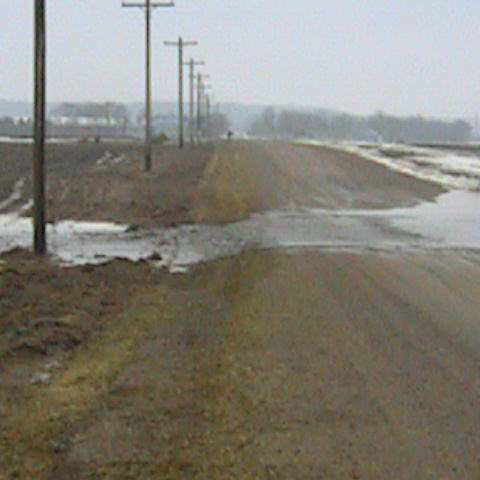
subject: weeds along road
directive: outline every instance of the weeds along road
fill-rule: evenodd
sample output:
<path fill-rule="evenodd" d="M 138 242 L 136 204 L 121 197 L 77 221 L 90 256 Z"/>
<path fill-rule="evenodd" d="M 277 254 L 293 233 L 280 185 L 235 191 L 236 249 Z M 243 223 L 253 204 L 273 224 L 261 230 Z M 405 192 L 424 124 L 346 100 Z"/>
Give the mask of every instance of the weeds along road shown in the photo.
<path fill-rule="evenodd" d="M 120 312 L 114 310 L 114 323 L 88 345 L 79 349 L 66 368 L 46 386 L 35 388 L 5 424 L 4 432 L 16 431 L 17 451 L 3 438 L 4 472 L 16 472 L 17 478 L 84 479 L 335 479 L 472 479 L 480 477 L 479 338 L 480 258 L 476 252 L 452 250 L 390 253 L 326 251 L 319 249 L 251 250 L 237 256 L 198 265 L 181 277 L 164 273 L 148 280 L 149 287 L 132 293 Z M 442 190 L 352 156 L 324 149 L 277 143 L 234 142 L 217 146 L 192 196 L 190 218 L 205 222 L 228 222 L 258 211 L 284 207 L 321 206 L 325 208 L 382 208 L 410 205 L 423 199 L 434 199 Z"/>

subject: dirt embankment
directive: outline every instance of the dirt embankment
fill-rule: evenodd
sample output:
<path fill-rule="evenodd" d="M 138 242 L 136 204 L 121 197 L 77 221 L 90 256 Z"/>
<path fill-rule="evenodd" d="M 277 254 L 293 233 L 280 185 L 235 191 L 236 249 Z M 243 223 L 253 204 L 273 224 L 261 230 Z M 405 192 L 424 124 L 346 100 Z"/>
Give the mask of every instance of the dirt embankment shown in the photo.
<path fill-rule="evenodd" d="M 115 163 L 115 156 L 101 164 L 93 165 L 86 171 L 64 171 L 59 175 L 53 175 L 49 182 L 48 205 L 48 213 L 50 220 L 66 219 L 108 221 L 143 226 L 167 226 L 180 223 L 188 223 L 193 220 L 191 214 L 194 192 L 213 153 L 214 147 L 210 145 L 204 145 L 193 150 L 186 148 L 181 151 L 174 147 L 155 147 L 153 153 L 153 167 L 151 172 L 145 172 L 143 168 L 143 155 L 141 149 L 123 154 L 119 163 Z"/>
<path fill-rule="evenodd" d="M 65 175 L 81 179 L 84 171 L 96 165 L 97 160 L 101 158 L 108 152 L 114 157 L 138 150 L 138 145 L 134 144 L 113 142 L 95 143 L 78 142 L 74 143 L 46 144 L 46 159 L 47 185 L 52 178 Z M 4 199 L 11 194 L 14 185 L 19 179 L 24 179 L 25 183 L 19 203 L 26 203 L 32 196 L 32 144 L 26 144 L 0 143 L 0 199 Z"/>
<path fill-rule="evenodd" d="M 203 145 L 193 150 L 186 148 L 182 152 L 172 146 L 153 146 L 153 170 L 149 173 L 144 172 L 142 146 L 137 144 L 109 142 L 99 144 L 83 143 L 61 144 L 47 144 L 46 153 L 47 214 L 49 222 L 66 219 L 111 221 L 142 226 L 166 226 L 177 223 L 187 223 L 191 221 L 191 205 L 194 191 L 214 150 L 213 145 Z M 5 199 L 11 194 L 17 181 L 23 178 L 24 184 L 20 196 L 11 209 L 24 204 L 32 197 L 31 166 L 32 158 L 32 146 L 23 144 L 0 144 L 0 199 Z"/>
<path fill-rule="evenodd" d="M 146 262 L 135 264 L 117 261 L 104 266 L 65 269 L 21 251 L 15 251 L 1 257 L 0 271 L 0 480 L 42 478 L 53 459 L 68 447 L 76 420 L 99 402 L 116 370 L 124 363 L 146 331 L 146 325 L 139 312 L 143 297 L 161 282 L 166 273 L 153 268 Z"/>

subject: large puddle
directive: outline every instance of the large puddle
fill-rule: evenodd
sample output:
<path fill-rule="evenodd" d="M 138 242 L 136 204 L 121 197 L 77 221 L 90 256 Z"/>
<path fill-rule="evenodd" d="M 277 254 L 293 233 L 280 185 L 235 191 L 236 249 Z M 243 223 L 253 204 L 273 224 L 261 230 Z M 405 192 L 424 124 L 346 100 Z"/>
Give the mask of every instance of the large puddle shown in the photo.
<path fill-rule="evenodd" d="M 158 266 L 163 266 L 174 272 L 182 272 L 192 264 L 237 254 L 250 247 L 268 248 L 311 247 L 323 249 L 342 249 L 394 251 L 410 249 L 455 248 L 480 249 L 480 194 L 467 191 L 452 191 L 439 196 L 435 202 L 425 202 L 413 208 L 385 210 L 351 210 L 293 209 L 257 214 L 244 221 L 226 225 L 187 225 L 176 228 L 130 231 L 127 226 L 104 223 L 74 222 L 67 221 L 48 226 L 49 252 L 65 266 L 105 263 L 113 259 L 126 259 L 134 261 L 156 257 Z M 31 219 L 12 214 L 0 216 L 0 253 L 17 247 L 30 248 L 32 239 Z"/>
<path fill-rule="evenodd" d="M 299 211 L 272 212 L 267 214 L 254 216 L 249 220 L 229 227 L 236 231 L 249 231 L 259 245 L 266 247 L 306 247 L 375 249 L 382 250 L 424 248 L 464 248 L 473 249 L 480 248 L 480 194 L 466 191 L 452 191 L 441 195 L 433 202 L 424 202 L 415 207 L 385 210 L 344 210 L 306 209 Z"/>

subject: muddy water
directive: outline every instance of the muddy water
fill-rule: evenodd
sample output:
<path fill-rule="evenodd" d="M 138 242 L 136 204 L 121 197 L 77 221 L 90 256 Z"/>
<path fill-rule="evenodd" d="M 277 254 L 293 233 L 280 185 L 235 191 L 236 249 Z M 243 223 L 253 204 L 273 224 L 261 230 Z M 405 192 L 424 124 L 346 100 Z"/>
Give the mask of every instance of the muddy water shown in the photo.
<path fill-rule="evenodd" d="M 73 222 L 62 222 L 48 226 L 49 250 L 64 265 L 100 264 L 115 258 L 121 258 L 133 261 L 159 256 L 158 266 L 166 267 L 173 272 L 183 272 L 189 265 L 239 253 L 248 247 L 273 248 L 315 248 L 395 251 L 404 249 L 461 248 L 475 249 L 480 248 L 480 194 L 466 191 L 452 191 L 439 196 L 435 202 L 425 202 L 413 208 L 385 210 L 328 210 L 293 208 L 287 210 L 255 215 L 244 221 L 227 225 L 189 225 L 168 229 L 129 231 L 128 226 L 103 223 Z M 0 215 L 0 253 L 16 247 L 30 248 L 31 243 L 31 220 L 14 215 Z"/>

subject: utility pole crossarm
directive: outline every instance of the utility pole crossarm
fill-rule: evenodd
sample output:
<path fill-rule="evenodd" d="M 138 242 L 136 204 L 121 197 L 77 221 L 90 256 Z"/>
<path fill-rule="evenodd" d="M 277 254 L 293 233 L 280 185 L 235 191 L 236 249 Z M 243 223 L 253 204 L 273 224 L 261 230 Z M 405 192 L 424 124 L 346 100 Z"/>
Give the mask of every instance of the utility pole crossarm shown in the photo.
<path fill-rule="evenodd" d="M 177 48 L 180 44 L 184 46 L 197 46 L 198 44 L 198 42 L 194 41 L 182 41 L 181 43 L 177 41 L 177 42 L 170 41 L 166 41 L 163 43 L 167 46 L 177 46 Z M 185 63 L 188 64 L 188 63 L 189 62 Z"/>
<path fill-rule="evenodd" d="M 150 6 L 151 8 L 164 7 L 174 7 L 176 3 L 172 2 L 150 2 L 150 5 L 137 3 L 123 2 L 122 3 L 122 7 L 135 7 L 144 8 Z"/>

